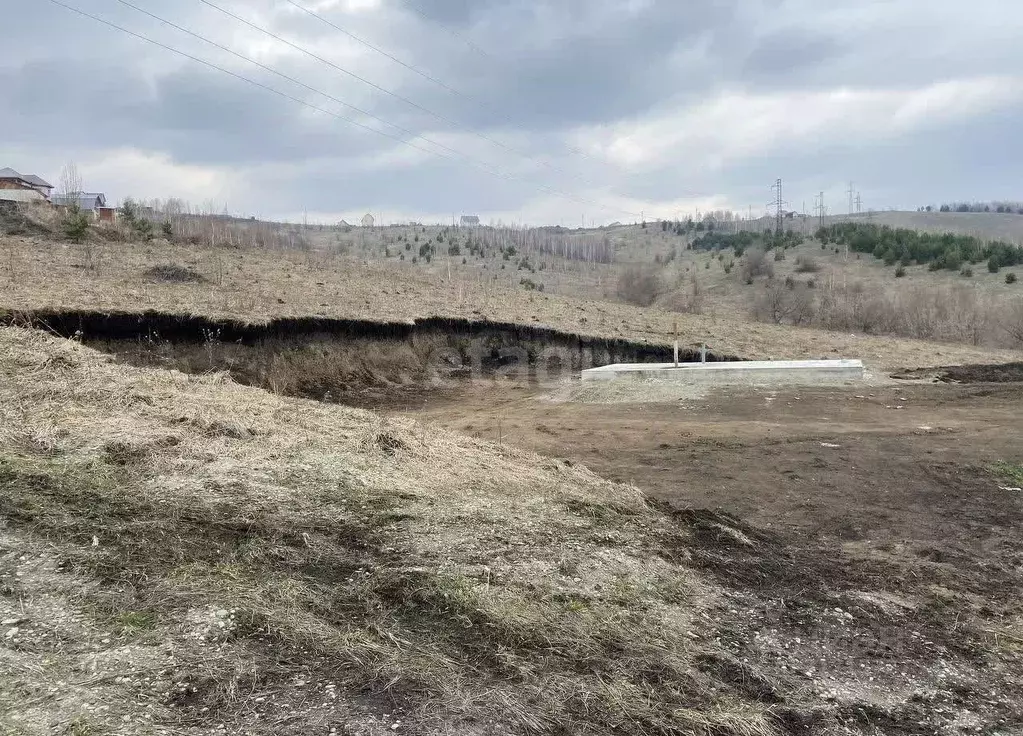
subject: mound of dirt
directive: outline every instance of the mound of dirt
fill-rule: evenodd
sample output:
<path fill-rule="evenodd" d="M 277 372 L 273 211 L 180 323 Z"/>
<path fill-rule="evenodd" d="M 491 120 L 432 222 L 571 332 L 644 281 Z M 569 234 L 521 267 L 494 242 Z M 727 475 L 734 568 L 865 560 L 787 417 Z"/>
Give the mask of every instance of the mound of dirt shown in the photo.
<path fill-rule="evenodd" d="M 974 383 L 988 383 L 1023 382 L 1023 362 L 987 365 L 970 365 L 951 367 L 944 370 L 940 376 L 940 380 L 947 382 Z"/>
<path fill-rule="evenodd" d="M 149 281 L 173 283 L 204 283 L 207 279 L 201 273 L 190 267 L 172 263 L 154 265 L 143 272 L 143 276 Z"/>
<path fill-rule="evenodd" d="M 892 378 L 911 380 L 929 379 L 949 383 L 1014 383 L 1023 382 L 1023 362 L 1011 362 L 1000 364 L 972 364 L 931 368 L 903 370 L 892 374 Z"/>

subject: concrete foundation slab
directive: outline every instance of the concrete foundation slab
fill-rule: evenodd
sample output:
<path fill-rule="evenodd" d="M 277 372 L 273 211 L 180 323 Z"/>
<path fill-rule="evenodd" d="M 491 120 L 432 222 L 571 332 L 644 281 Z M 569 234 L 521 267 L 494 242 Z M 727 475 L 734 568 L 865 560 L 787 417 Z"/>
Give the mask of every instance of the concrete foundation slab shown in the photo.
<path fill-rule="evenodd" d="M 583 381 L 606 381 L 625 379 L 657 380 L 696 384 L 800 384 L 809 385 L 861 381 L 864 377 L 864 367 L 862 361 L 853 359 L 833 360 L 761 361 L 697 363 L 681 363 L 677 367 L 672 363 L 653 363 L 615 364 L 584 370 L 581 377 Z"/>

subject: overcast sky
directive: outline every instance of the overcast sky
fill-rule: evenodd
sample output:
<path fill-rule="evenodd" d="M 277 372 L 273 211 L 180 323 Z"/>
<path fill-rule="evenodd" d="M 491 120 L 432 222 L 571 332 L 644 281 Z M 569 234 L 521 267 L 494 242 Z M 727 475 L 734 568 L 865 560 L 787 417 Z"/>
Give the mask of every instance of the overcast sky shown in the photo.
<path fill-rule="evenodd" d="M 791 209 L 812 208 L 814 194 L 823 189 L 831 212 L 845 212 L 849 181 L 862 193 L 865 208 L 909 208 L 956 199 L 1023 199 L 1023 13 L 1003 0 L 702 0 L 294 0 L 297 4 L 394 56 L 403 66 L 284 0 L 210 0 L 217 5 L 293 43 L 291 47 L 197 0 L 130 0 L 133 4 L 300 82 L 295 83 L 155 20 L 117 0 L 60 0 L 284 94 L 287 98 L 80 16 L 46 0 L 0 0 L 6 28 L 0 67 L 0 164 L 57 181 L 63 161 L 75 160 L 87 189 L 105 192 L 110 199 L 176 197 L 240 214 L 327 222 L 373 212 L 384 220 L 449 220 L 452 214 L 478 214 L 486 221 L 578 224 L 653 219 L 724 206 L 763 214 L 775 179 L 782 176 Z"/>

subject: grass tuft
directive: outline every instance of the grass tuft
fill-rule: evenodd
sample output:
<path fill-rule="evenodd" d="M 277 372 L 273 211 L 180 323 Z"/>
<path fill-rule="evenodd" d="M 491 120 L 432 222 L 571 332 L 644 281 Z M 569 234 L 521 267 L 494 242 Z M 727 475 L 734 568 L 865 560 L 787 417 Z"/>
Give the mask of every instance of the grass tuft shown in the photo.
<path fill-rule="evenodd" d="M 993 466 L 992 470 L 998 475 L 1007 479 L 1012 482 L 1017 486 L 1023 487 L 1023 464 L 1004 462 L 998 462 Z"/>

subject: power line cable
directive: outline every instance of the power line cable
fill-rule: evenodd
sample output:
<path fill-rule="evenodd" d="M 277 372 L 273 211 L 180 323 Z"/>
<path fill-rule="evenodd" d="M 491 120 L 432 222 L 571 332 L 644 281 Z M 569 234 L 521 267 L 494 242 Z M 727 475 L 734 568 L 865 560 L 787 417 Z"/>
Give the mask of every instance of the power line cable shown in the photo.
<path fill-rule="evenodd" d="M 572 175 L 557 166 L 519 150 L 493 137 L 469 127 L 440 113 L 434 111 L 398 93 L 388 89 L 307 49 L 270 30 L 248 20 L 208 0 L 197 0 L 201 3 L 227 16 L 316 60 L 381 92 L 405 103 L 445 124 L 486 141 L 516 155 L 520 156 L 546 167 L 558 173 L 571 176 Z M 590 185 L 594 183 L 580 177 L 580 181 Z M 322 18 L 321 19 L 336 28 L 343 30 Z M 384 52 L 391 59 L 398 60 Z M 409 68 L 404 62 L 397 62 Z"/>
<path fill-rule="evenodd" d="M 303 106 L 434 156 L 449 160 L 455 160 L 450 157 L 437 151 L 421 147 L 412 142 L 408 141 L 312 103 L 227 69 L 209 61 L 180 50 L 58 0 L 48 0 L 53 4 L 141 40 L 203 65 Z M 469 164 L 485 172 L 500 178 L 531 184 L 534 188 L 577 203 L 595 207 L 608 211 L 619 212 L 632 215 L 636 213 L 580 198 L 574 195 L 546 186 L 526 181 L 519 177 L 503 172 L 463 154 L 458 154 Z M 323 96 L 329 96 L 310 87 Z"/>
<path fill-rule="evenodd" d="M 121 4 L 188 35 L 206 43 L 288 81 L 332 101 L 404 133 L 427 142 L 463 159 L 472 160 L 468 156 L 457 150 L 429 138 L 421 134 L 390 122 L 369 112 L 313 87 L 295 78 L 240 53 L 230 48 L 152 13 L 126 0 L 116 0 Z"/>
<path fill-rule="evenodd" d="M 466 45 L 479 54 L 489 59 L 493 59 L 490 54 L 472 41 L 469 37 L 460 33 L 449 26 L 434 19 L 425 14 L 422 9 L 409 0 L 399 0 L 402 4 L 409 8 L 418 15 L 429 22 L 433 23 L 442 27 L 452 36 L 464 42 Z"/>
<path fill-rule="evenodd" d="M 498 114 L 501 113 L 492 104 L 476 96 L 461 91 L 414 65 L 404 61 L 385 50 L 338 25 L 319 12 L 306 7 L 295 0 L 285 0 L 286 2 L 310 16 L 315 18 L 351 39 L 385 57 L 404 68 L 431 82 L 462 99 L 473 103 Z M 588 160 L 594 159 L 580 149 L 568 146 L 568 150 L 572 153 Z M 508 149 L 528 158 L 534 158 L 528 154 Z M 505 145 L 498 141 L 493 141 L 499 145 Z M 505 122 L 513 122 L 505 117 Z M 542 159 L 534 159 L 543 163 Z"/>
<path fill-rule="evenodd" d="M 325 16 L 298 3 L 293 0 L 285 0 L 291 5 L 310 16 L 315 18 L 360 44 L 384 56 L 397 64 L 439 86 L 451 93 L 464 99 L 476 102 L 481 102 L 469 95 L 463 93 L 447 84 L 441 80 L 398 58 L 381 48 L 329 20 Z"/>

